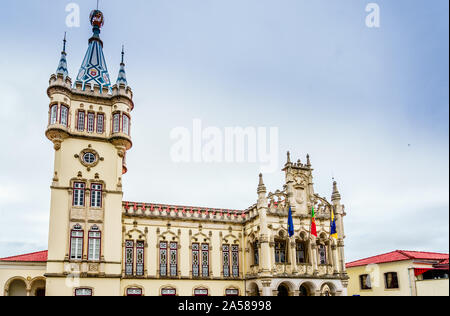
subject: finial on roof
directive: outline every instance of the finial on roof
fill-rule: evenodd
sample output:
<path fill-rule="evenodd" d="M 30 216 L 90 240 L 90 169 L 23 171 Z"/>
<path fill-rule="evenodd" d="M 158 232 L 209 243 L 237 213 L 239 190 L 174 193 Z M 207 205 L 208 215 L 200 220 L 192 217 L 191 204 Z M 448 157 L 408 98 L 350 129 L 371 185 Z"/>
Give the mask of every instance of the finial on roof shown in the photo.
<path fill-rule="evenodd" d="M 260 173 L 259 178 L 259 183 L 257 192 L 258 194 L 262 193 L 266 193 L 266 187 L 263 180 L 263 175 L 264 174 Z"/>
<path fill-rule="evenodd" d="M 333 179 L 333 188 L 332 199 L 333 203 L 335 201 L 339 201 L 341 200 L 341 196 L 338 190 L 337 186 L 337 182 L 336 181 L 335 182 L 333 177 Z"/>
<path fill-rule="evenodd" d="M 118 85 L 122 84 L 126 86 L 128 85 L 126 77 L 125 65 L 124 60 L 124 53 L 125 55 L 124 49 L 124 45 L 122 45 L 122 56 L 119 73 L 118 78 L 116 83 Z"/>
<path fill-rule="evenodd" d="M 290 151 L 288 151 L 287 154 L 287 163 L 285 164 L 291 164 L 291 158 Z"/>
<path fill-rule="evenodd" d="M 63 45 L 63 49 L 61 53 L 61 56 L 58 67 L 56 71 L 57 76 L 59 74 L 60 74 L 64 76 L 64 78 L 68 76 L 67 62 L 66 55 L 67 57 L 66 48 L 66 41 L 67 43 L 66 36 L 66 31 L 64 35 Z"/>
<path fill-rule="evenodd" d="M 307 167 L 311 167 L 311 163 L 310 156 L 311 155 L 307 154 Z"/>

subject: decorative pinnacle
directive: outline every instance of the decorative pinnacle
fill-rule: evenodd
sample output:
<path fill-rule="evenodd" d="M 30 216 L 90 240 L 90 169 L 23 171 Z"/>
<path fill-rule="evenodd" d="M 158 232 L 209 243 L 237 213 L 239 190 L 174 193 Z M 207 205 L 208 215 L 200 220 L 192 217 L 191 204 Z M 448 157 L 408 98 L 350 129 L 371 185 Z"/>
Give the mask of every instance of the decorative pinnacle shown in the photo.
<path fill-rule="evenodd" d="M 266 187 L 263 180 L 263 175 L 264 174 L 260 173 L 259 178 L 259 182 L 258 189 L 257 193 L 259 194 L 262 193 L 266 193 L 267 191 L 266 192 Z"/>
<path fill-rule="evenodd" d="M 124 66 L 124 53 L 125 55 L 124 49 L 124 45 L 122 45 L 122 51 L 121 56 L 122 54 L 121 61 L 121 66 L 123 64 Z"/>
<path fill-rule="evenodd" d="M 291 164 L 291 158 L 290 151 L 288 151 L 287 154 L 287 164 L 286 162 L 287 166 L 289 164 Z"/>
<path fill-rule="evenodd" d="M 341 196 L 338 190 L 337 186 L 337 182 L 335 180 L 333 183 L 333 188 L 332 199 L 333 203 L 335 201 L 339 201 L 341 200 Z"/>
<path fill-rule="evenodd" d="M 307 156 L 307 167 L 311 167 L 310 155 L 308 153 Z"/>
<path fill-rule="evenodd" d="M 63 52 L 65 55 L 66 51 L 66 42 L 67 44 L 66 36 L 67 32 L 64 33 L 63 48 Z"/>

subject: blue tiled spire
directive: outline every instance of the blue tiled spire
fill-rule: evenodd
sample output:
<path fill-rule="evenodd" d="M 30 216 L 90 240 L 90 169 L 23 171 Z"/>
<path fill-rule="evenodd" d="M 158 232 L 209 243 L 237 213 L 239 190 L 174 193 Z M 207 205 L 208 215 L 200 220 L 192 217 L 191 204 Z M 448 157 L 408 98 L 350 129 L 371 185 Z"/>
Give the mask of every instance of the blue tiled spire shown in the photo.
<path fill-rule="evenodd" d="M 103 43 L 100 38 L 100 30 L 104 23 L 102 11 L 97 10 L 93 10 L 90 16 L 91 24 L 93 27 L 93 35 L 90 39 L 88 48 L 76 79 L 75 84 L 81 83 L 84 91 L 87 87 L 90 89 L 91 84 L 98 85 L 103 93 L 105 90 L 106 92 L 110 91 L 111 85 L 110 79 L 103 51 Z"/>
<path fill-rule="evenodd" d="M 63 44 L 63 49 L 58 67 L 56 71 L 56 75 L 61 74 L 65 77 L 64 78 L 68 77 L 67 59 L 66 58 L 67 54 L 66 53 L 66 35 L 65 33 Z"/>
<path fill-rule="evenodd" d="M 128 85 L 126 77 L 125 67 L 124 58 L 124 47 L 122 47 L 122 60 L 120 66 L 119 74 L 117 80 L 117 85 L 123 84 L 126 86 Z"/>

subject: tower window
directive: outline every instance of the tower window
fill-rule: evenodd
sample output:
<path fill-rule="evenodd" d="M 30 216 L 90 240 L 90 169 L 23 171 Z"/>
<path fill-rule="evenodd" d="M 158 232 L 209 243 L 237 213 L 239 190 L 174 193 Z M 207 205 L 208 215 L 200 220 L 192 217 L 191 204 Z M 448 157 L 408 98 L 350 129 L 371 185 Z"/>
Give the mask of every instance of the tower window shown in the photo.
<path fill-rule="evenodd" d="M 76 183 L 74 184 L 73 201 L 73 206 L 78 207 L 84 207 L 85 205 L 85 201 L 84 203 L 85 197 L 85 184 L 83 183 Z"/>
<path fill-rule="evenodd" d="M 104 114 L 98 114 L 97 119 L 97 133 L 99 134 L 103 134 L 104 130 Z"/>
<path fill-rule="evenodd" d="M 222 248 L 223 272 L 223 276 L 226 277 L 230 277 L 230 246 L 228 245 L 223 245 Z"/>
<path fill-rule="evenodd" d="M 102 190 L 103 186 L 100 184 L 92 184 L 91 189 L 91 207 L 96 208 L 101 208 L 102 206 Z"/>
<path fill-rule="evenodd" d="M 101 245 L 101 233 L 98 228 L 95 225 L 89 233 L 88 240 L 88 259 L 92 261 L 99 261 L 100 259 Z"/>
<path fill-rule="evenodd" d="M 326 265 L 327 263 L 327 255 L 326 246 L 324 245 L 319 245 L 319 250 L 318 248 L 319 254 L 319 263 L 322 265 Z"/>
<path fill-rule="evenodd" d="M 136 246 L 136 275 L 139 276 L 143 276 L 144 274 L 144 251 L 145 245 L 144 241 L 137 241 Z"/>
<path fill-rule="evenodd" d="M 83 132 L 85 127 L 85 112 L 81 111 L 78 112 L 77 125 L 77 130 L 81 132 Z"/>
<path fill-rule="evenodd" d="M 123 133 L 127 135 L 129 135 L 129 132 L 130 120 L 128 116 L 124 114 L 123 117 Z"/>
<path fill-rule="evenodd" d="M 95 118 L 95 114 L 93 113 L 88 113 L 87 130 L 87 132 L 92 133 L 94 132 Z"/>
<path fill-rule="evenodd" d="M 70 248 L 70 259 L 73 260 L 80 260 L 82 259 L 83 249 L 83 245 L 84 233 L 81 227 L 81 226 L 78 225 L 74 227 L 75 228 L 71 231 Z"/>
<path fill-rule="evenodd" d="M 50 116 L 50 124 L 53 125 L 57 123 L 57 119 L 58 105 L 57 106 L 56 104 L 51 107 Z"/>
<path fill-rule="evenodd" d="M 83 161 L 87 164 L 94 164 L 96 161 L 96 157 L 93 153 L 87 152 L 89 153 L 85 153 L 83 157 Z"/>
<path fill-rule="evenodd" d="M 67 128 L 68 122 L 68 108 L 65 106 L 61 106 L 60 120 L 60 124 L 66 126 Z"/>
<path fill-rule="evenodd" d="M 120 115 L 121 114 L 117 113 L 113 115 L 113 133 L 119 133 L 120 131 Z"/>
<path fill-rule="evenodd" d="M 129 240 L 125 242 L 125 273 L 128 277 L 129 276 L 133 275 L 134 255 L 134 242 Z"/>

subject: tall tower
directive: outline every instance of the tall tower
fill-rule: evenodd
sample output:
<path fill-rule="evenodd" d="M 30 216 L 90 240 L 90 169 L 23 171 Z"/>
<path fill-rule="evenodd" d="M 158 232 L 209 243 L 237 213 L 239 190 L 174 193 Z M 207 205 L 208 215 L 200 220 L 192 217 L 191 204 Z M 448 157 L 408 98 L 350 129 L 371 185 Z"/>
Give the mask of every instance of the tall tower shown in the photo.
<path fill-rule="evenodd" d="M 104 17 L 101 11 L 93 10 L 90 16 L 93 33 L 85 56 L 74 84 L 68 74 L 67 66 L 66 39 L 57 72 L 51 76 L 47 93 L 50 99 L 48 127 L 46 131 L 47 138 L 53 142 L 55 151 L 53 180 L 51 187 L 51 201 L 49 239 L 49 251 L 47 269 L 47 295 L 74 295 L 90 293 L 96 295 L 119 295 L 120 289 L 122 246 L 121 233 L 122 177 L 127 171 L 125 161 L 126 153 L 133 146 L 130 134 L 131 114 L 134 106 L 132 91 L 126 80 L 123 50 L 119 74 L 116 84 L 112 85 L 103 52 L 103 43 L 99 36 L 104 22 Z M 98 278 L 102 279 L 102 286 L 98 286 Z"/>

